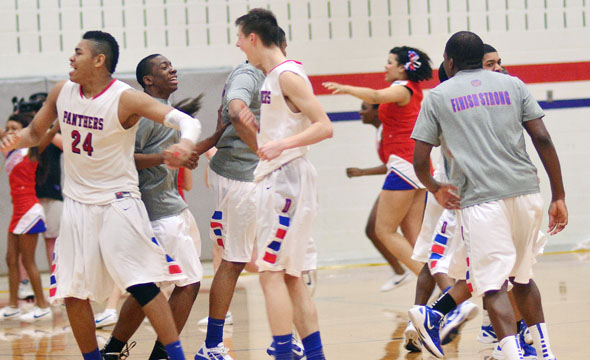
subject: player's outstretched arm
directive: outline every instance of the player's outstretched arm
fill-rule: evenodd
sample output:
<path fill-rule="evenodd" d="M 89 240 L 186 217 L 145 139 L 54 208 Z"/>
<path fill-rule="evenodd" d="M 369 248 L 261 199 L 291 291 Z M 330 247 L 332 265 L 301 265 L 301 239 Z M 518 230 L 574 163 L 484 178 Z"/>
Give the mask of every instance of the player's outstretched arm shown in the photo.
<path fill-rule="evenodd" d="M 375 167 L 367 168 L 360 168 L 352 167 L 346 168 L 346 173 L 349 178 L 356 177 L 374 175 L 379 175 L 386 174 L 387 172 L 387 167 L 384 163 L 380 165 Z"/>
<path fill-rule="evenodd" d="M 18 148 L 26 148 L 36 146 L 41 140 L 57 117 L 57 112 L 56 101 L 65 82 L 64 80 L 55 85 L 51 90 L 48 96 L 40 110 L 37 113 L 29 126 L 12 135 L 8 134 L 2 137 L 2 151 L 6 151 Z"/>
<path fill-rule="evenodd" d="M 261 160 L 271 160 L 279 156 L 284 150 L 313 144 L 333 136 L 332 125 L 320 102 L 314 95 L 312 90 L 301 76 L 291 72 L 285 72 L 281 74 L 279 81 L 284 96 L 304 115 L 312 121 L 312 125 L 299 134 L 275 141 L 271 141 L 259 147 L 258 155 Z"/>
<path fill-rule="evenodd" d="M 225 130 L 230 124 L 230 122 L 223 124 L 222 117 L 221 113 L 223 105 L 221 105 L 218 109 L 217 125 L 214 133 L 210 136 L 200 141 L 195 145 L 194 152 L 196 152 L 198 156 L 208 152 L 212 148 L 215 146 L 221 137 Z"/>
<path fill-rule="evenodd" d="M 365 87 L 360 87 L 341 84 L 334 82 L 325 82 L 321 84 L 329 90 L 333 90 L 333 94 L 349 94 L 371 104 L 396 103 L 402 105 L 407 104 L 411 98 L 411 93 L 409 89 L 402 85 L 396 86 L 391 86 L 387 88 L 377 90 Z"/>
<path fill-rule="evenodd" d="M 541 118 L 523 122 L 524 127 L 530 136 L 534 146 L 548 175 L 550 183 L 552 195 L 552 200 L 549 209 L 549 227 L 548 232 L 552 235 L 557 233 L 564 229 L 568 222 L 568 214 L 565 202 L 565 193 L 559 160 L 550 136 Z"/>
<path fill-rule="evenodd" d="M 193 151 L 194 144 L 196 143 L 201 133 L 201 125 L 198 120 L 167 105 L 161 103 L 144 93 L 136 90 L 127 90 L 122 93 L 120 99 L 118 112 L 120 121 L 124 127 L 128 128 L 138 121 L 140 117 L 144 117 L 170 127 L 181 131 L 181 138 L 179 143 L 173 145 L 165 151 L 165 162 L 169 167 L 176 168 L 182 166 L 190 157 Z"/>

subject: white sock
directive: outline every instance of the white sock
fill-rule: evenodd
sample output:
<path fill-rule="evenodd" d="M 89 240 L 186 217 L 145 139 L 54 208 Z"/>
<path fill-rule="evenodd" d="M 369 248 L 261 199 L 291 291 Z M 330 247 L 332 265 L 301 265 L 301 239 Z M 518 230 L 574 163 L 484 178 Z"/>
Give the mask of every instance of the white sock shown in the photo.
<path fill-rule="evenodd" d="M 523 355 L 518 340 L 518 335 L 509 335 L 500 340 L 499 345 L 505 360 L 523 360 Z"/>
<path fill-rule="evenodd" d="M 528 329 L 533 339 L 533 344 L 536 350 L 539 359 L 556 359 L 551 350 L 547 328 L 546 323 L 538 323 L 538 324 L 528 327 Z"/>
<path fill-rule="evenodd" d="M 487 326 L 491 325 L 491 321 L 488 314 L 488 311 L 484 309 L 483 311 L 482 322 L 482 326 Z"/>

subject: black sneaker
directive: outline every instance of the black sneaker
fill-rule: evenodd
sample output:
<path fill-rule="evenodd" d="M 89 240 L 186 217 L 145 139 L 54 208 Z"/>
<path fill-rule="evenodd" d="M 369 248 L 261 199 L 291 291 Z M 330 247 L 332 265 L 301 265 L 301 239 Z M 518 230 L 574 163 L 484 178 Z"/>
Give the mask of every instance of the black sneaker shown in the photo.
<path fill-rule="evenodd" d="M 129 352 L 136 344 L 135 340 L 134 341 L 130 343 L 126 343 L 123 349 L 120 353 L 110 352 L 106 353 L 104 348 L 100 351 L 103 360 L 123 360 L 128 358 L 129 356 Z"/>

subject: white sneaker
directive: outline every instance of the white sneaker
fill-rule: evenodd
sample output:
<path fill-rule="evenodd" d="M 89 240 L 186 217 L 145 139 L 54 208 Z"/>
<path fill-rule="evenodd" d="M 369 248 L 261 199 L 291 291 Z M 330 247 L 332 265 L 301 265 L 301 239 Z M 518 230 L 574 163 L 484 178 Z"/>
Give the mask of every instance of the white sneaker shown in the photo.
<path fill-rule="evenodd" d="M 440 335 L 441 343 L 444 345 L 452 341 L 458 334 L 467 321 L 472 319 L 478 314 L 478 307 L 474 304 L 468 301 L 465 301 L 457 306 L 457 307 L 446 316 L 442 329 L 440 331 Z"/>
<path fill-rule="evenodd" d="M 233 317 L 231 311 L 228 311 L 225 318 L 225 325 L 232 325 L 234 324 Z M 208 317 L 206 317 L 198 321 L 198 326 L 207 326 L 208 324 Z"/>
<path fill-rule="evenodd" d="M 196 360 L 234 360 L 229 354 L 229 349 L 224 346 L 223 343 L 219 343 L 216 348 L 207 348 L 205 344 L 201 346 L 194 358 Z"/>
<path fill-rule="evenodd" d="M 0 310 L 0 320 L 14 319 L 21 315 L 21 311 L 18 307 L 6 306 L 1 309 Z"/>
<path fill-rule="evenodd" d="M 52 312 L 50 308 L 51 307 L 43 308 L 43 309 L 37 306 L 34 306 L 33 310 L 20 316 L 19 318 L 21 321 L 30 322 L 35 322 L 41 320 L 47 320 L 52 319 Z"/>
<path fill-rule="evenodd" d="M 401 285 L 407 280 L 409 280 L 409 278 L 410 272 L 406 270 L 407 271 L 403 274 L 395 274 L 384 283 L 380 289 L 381 292 L 385 292 L 390 291 L 397 287 Z"/>
<path fill-rule="evenodd" d="M 27 279 L 20 281 L 18 291 L 18 298 L 21 300 L 30 300 L 34 299 L 34 294 L 30 281 Z"/>
<path fill-rule="evenodd" d="M 419 335 L 417 331 L 411 321 L 409 321 L 407 326 L 404 332 L 404 348 L 411 352 L 421 352 L 422 346 L 419 339 Z"/>
<path fill-rule="evenodd" d="M 104 309 L 106 310 L 101 313 L 95 315 L 95 322 L 96 328 L 102 328 L 107 326 L 116 324 L 118 317 L 116 309 Z"/>

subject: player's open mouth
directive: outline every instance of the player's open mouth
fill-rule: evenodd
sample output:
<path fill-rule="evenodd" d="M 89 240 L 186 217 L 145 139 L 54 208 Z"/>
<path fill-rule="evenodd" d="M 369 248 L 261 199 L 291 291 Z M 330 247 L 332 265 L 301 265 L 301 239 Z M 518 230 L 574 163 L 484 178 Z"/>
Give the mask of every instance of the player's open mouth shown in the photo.
<path fill-rule="evenodd" d="M 170 78 L 170 82 L 174 84 L 178 84 L 178 81 L 176 76 L 174 76 Z"/>

